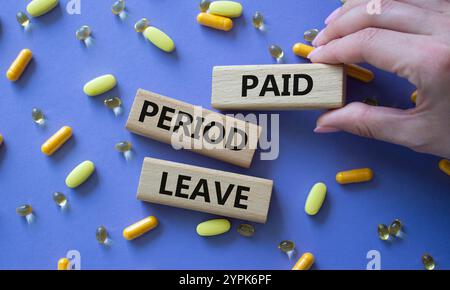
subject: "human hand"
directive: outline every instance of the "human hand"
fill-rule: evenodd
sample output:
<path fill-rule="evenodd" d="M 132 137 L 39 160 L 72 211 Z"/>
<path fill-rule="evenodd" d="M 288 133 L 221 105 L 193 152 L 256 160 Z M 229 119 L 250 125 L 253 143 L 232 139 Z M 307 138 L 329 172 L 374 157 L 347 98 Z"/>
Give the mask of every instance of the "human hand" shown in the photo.
<path fill-rule="evenodd" d="M 371 106 L 357 102 L 349 104 L 343 108 L 327 112 L 318 119 L 315 133 L 329 133 L 343 130 L 355 134 L 406 146 L 416 151 L 450 158 L 450 0 L 348 0 L 343 6 L 332 13 L 325 21 L 326 26 L 312 43 L 317 47 L 308 57 L 312 62 L 330 63 L 332 64 L 343 63 L 347 64 L 365 62 L 408 79 L 418 90 L 416 105 L 413 109 L 403 110 L 392 108 Z M 381 14 L 368 14 L 367 6 L 369 2 L 377 2 L 381 4 Z"/>

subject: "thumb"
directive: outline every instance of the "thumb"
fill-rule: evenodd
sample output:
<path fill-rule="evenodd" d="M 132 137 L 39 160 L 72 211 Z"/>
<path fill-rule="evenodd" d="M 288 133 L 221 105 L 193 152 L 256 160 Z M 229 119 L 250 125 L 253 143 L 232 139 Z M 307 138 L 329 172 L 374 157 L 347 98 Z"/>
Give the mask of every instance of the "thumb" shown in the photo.
<path fill-rule="evenodd" d="M 343 108 L 327 112 L 320 117 L 317 122 L 317 126 L 314 131 L 317 133 L 328 133 L 342 131 L 349 132 L 361 136 L 376 139 L 409 147 L 415 147 L 410 137 L 415 135 L 411 126 L 413 122 L 409 122 L 413 116 L 411 112 L 392 108 L 371 106 L 357 102 L 349 104 Z"/>

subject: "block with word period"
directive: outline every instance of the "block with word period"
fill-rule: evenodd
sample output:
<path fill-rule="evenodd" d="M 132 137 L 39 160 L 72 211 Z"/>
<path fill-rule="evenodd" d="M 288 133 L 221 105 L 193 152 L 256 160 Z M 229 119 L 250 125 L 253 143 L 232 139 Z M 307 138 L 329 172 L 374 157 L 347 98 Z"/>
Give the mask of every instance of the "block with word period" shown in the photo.
<path fill-rule="evenodd" d="M 132 132 L 169 144 L 176 149 L 186 149 L 246 168 L 250 166 L 261 132 L 261 127 L 249 122 L 221 114 L 151 92 L 139 89 L 136 96 L 127 121 L 126 128 Z"/>
<path fill-rule="evenodd" d="M 238 174 L 157 159 L 144 158 L 139 184 L 137 196 L 139 200 L 209 213 L 261 223 L 266 223 L 273 184 L 271 180 Z"/>
<path fill-rule="evenodd" d="M 217 66 L 213 68 L 212 83 L 212 106 L 217 109 L 250 110 L 278 110 L 301 109 L 329 109 L 343 107 L 345 100 L 345 71 L 343 65 L 309 64 L 290 64 L 278 65 Z"/>

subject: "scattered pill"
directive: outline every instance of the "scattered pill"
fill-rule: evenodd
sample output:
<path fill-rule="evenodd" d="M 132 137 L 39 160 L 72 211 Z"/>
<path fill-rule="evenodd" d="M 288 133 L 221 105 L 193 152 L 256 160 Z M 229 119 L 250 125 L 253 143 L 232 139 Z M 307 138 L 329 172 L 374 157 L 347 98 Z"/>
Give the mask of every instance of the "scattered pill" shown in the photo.
<path fill-rule="evenodd" d="M 33 210 L 31 205 L 25 204 L 27 205 L 23 205 L 16 208 L 16 213 L 20 216 L 26 217 L 27 216 L 33 213 Z"/>
<path fill-rule="evenodd" d="M 325 199 L 327 191 L 327 186 L 323 183 L 316 183 L 311 189 L 306 200 L 305 207 L 305 212 L 309 215 L 316 215 L 319 211 Z"/>
<path fill-rule="evenodd" d="M 143 34 L 150 42 L 160 49 L 166 52 L 171 52 L 175 49 L 175 45 L 172 39 L 166 34 L 160 30 L 155 27 L 151 26 L 148 26 L 143 33 Z"/>
<path fill-rule="evenodd" d="M 89 38 L 92 32 L 89 26 L 85 25 L 81 26 L 76 32 L 76 38 L 81 41 L 83 41 Z"/>
<path fill-rule="evenodd" d="M 310 253 L 304 253 L 299 259 L 292 269 L 293 270 L 309 270 L 312 266 L 313 265 L 315 260 L 314 256 Z"/>
<path fill-rule="evenodd" d="M 131 159 L 132 155 L 132 150 L 131 152 L 132 146 L 132 145 L 130 142 L 126 141 L 122 141 L 116 144 L 115 145 L 115 149 L 119 152 L 121 152 L 127 161 Z"/>
<path fill-rule="evenodd" d="M 363 100 L 363 104 L 364 103 L 371 106 L 378 106 L 379 104 L 378 100 L 374 98 L 368 97 L 367 97 Z"/>
<path fill-rule="evenodd" d="M 72 135 L 72 128 L 68 126 L 64 126 L 59 130 L 46 141 L 41 147 L 41 151 L 48 156 L 50 156 L 60 148 Z"/>
<path fill-rule="evenodd" d="M 389 234 L 389 227 L 384 224 L 378 224 L 377 229 L 379 238 L 384 241 L 388 240 L 390 235 Z"/>
<path fill-rule="evenodd" d="M 0 146 L 4 144 L 3 143 L 4 139 L 2 134 L 0 134 Z"/>
<path fill-rule="evenodd" d="M 418 91 L 416 90 L 411 94 L 410 98 L 413 103 L 416 104 Z"/>
<path fill-rule="evenodd" d="M 293 241 L 289 240 L 283 240 L 285 241 L 281 241 L 278 245 L 278 248 L 284 253 L 289 253 L 295 251 L 295 243 Z"/>
<path fill-rule="evenodd" d="M 113 111 L 116 116 L 120 115 L 122 112 L 122 106 L 121 108 L 122 103 L 121 99 L 118 97 L 109 97 L 111 98 L 106 98 L 104 101 L 104 105 L 109 109 Z"/>
<path fill-rule="evenodd" d="M 158 225 L 158 221 L 156 217 L 152 216 L 143 219 L 131 225 L 124 229 L 123 233 L 123 237 L 127 240 L 132 240 L 139 237 L 144 234 L 153 229 Z"/>
<path fill-rule="evenodd" d="M 319 33 L 319 30 L 317 29 L 310 29 L 304 32 L 304 40 L 310 42 L 312 42 L 316 37 Z"/>
<path fill-rule="evenodd" d="M 16 15 L 16 19 L 19 24 L 23 27 L 25 28 L 29 27 L 30 23 L 29 17 L 23 12 L 18 12 Z"/>
<path fill-rule="evenodd" d="M 389 225 L 388 230 L 390 235 L 393 236 L 397 236 L 401 233 L 403 226 L 403 225 L 401 221 L 402 220 L 396 219 Z"/>
<path fill-rule="evenodd" d="M 450 176 L 450 160 L 442 159 L 439 163 L 439 168 L 445 173 Z"/>
<path fill-rule="evenodd" d="M 125 1 L 123 0 L 118 0 L 113 4 L 111 8 L 112 12 L 114 15 L 118 15 L 119 17 L 123 18 L 124 15 L 125 17 Z"/>
<path fill-rule="evenodd" d="M 43 125 L 45 122 L 45 118 L 44 114 L 41 110 L 37 108 L 33 108 L 32 111 L 32 120 L 39 125 Z"/>
<path fill-rule="evenodd" d="M 11 81 L 15 81 L 19 79 L 32 58 L 32 54 L 31 50 L 27 49 L 23 49 L 16 58 L 9 68 L 6 75 L 9 80 Z"/>
<path fill-rule="evenodd" d="M 350 65 L 346 65 L 346 71 L 347 75 L 351 77 L 367 83 L 372 81 L 374 78 L 374 73 L 369 70 L 357 65 L 351 64 Z M 306 59 L 308 56 L 315 48 L 311 46 L 301 43 L 296 43 L 293 47 L 292 49 L 294 53 L 295 54 Z"/>
<path fill-rule="evenodd" d="M 241 235 L 245 237 L 250 237 L 254 236 L 255 232 L 255 229 L 253 225 L 249 224 L 240 224 L 237 229 L 237 232 Z"/>
<path fill-rule="evenodd" d="M 210 1 L 206 0 L 201 0 L 199 4 L 199 8 L 201 12 L 206 12 L 208 9 L 211 3 Z"/>
<path fill-rule="evenodd" d="M 434 270 L 435 268 L 435 262 L 433 258 L 430 254 L 424 254 L 421 259 L 425 269 L 428 270 Z"/>
<path fill-rule="evenodd" d="M 275 58 L 277 62 L 280 62 L 282 59 L 284 55 L 284 53 L 282 49 L 279 46 L 275 45 L 270 45 L 269 50 L 270 55 L 274 58 Z"/>
<path fill-rule="evenodd" d="M 229 18 L 211 14 L 202 12 L 198 14 L 197 18 L 197 22 L 202 25 L 205 26 L 216 29 L 220 30 L 227 31 L 231 30 L 233 27 L 233 21 Z"/>
<path fill-rule="evenodd" d="M 136 22 L 134 27 L 135 31 L 139 33 L 143 33 L 148 26 L 149 28 L 150 23 L 149 22 L 146 18 L 143 18 Z"/>
<path fill-rule="evenodd" d="M 62 258 L 58 260 L 57 269 L 58 270 L 69 270 L 70 263 L 69 259 L 65 258 Z"/>
<path fill-rule="evenodd" d="M 336 181 L 340 184 L 346 184 L 355 183 L 366 182 L 372 180 L 373 176 L 373 171 L 369 168 L 360 168 L 362 169 L 357 169 L 346 171 L 338 172 L 336 176 Z"/>
<path fill-rule="evenodd" d="M 68 187 L 71 188 L 75 188 L 82 184 L 83 183 L 91 176 L 95 169 L 95 164 L 91 161 L 88 160 L 83 162 L 78 165 L 70 172 L 66 178 L 65 182 Z"/>
<path fill-rule="evenodd" d="M 101 76 L 94 79 L 85 84 L 84 88 L 83 89 L 84 93 L 89 96 L 96 96 L 105 93 L 110 90 L 114 88 L 117 84 L 116 79 L 113 74 L 107 74 L 102 76 Z"/>
<path fill-rule="evenodd" d="M 109 237 L 107 229 L 103 226 L 99 226 L 96 230 L 96 240 L 101 244 L 108 244 Z"/>
<path fill-rule="evenodd" d="M 230 222 L 226 219 L 212 219 L 198 224 L 196 230 L 198 235 L 203 236 L 213 236 L 223 234 L 229 231 L 231 226 Z"/>
<path fill-rule="evenodd" d="M 215 15 L 232 18 L 240 17 L 242 14 L 243 8 L 241 4 L 237 2 L 231 1 L 214 1 L 209 4 L 208 12 Z"/>
<path fill-rule="evenodd" d="M 252 19 L 252 23 L 254 27 L 261 30 L 263 28 L 264 24 L 264 18 L 262 14 L 258 11 L 256 11 L 253 16 Z"/>
<path fill-rule="evenodd" d="M 47 13 L 57 6 L 59 1 L 57 0 L 32 0 L 27 6 L 26 11 L 33 17 L 38 17 Z"/>
<path fill-rule="evenodd" d="M 68 201 L 66 197 L 63 193 L 58 192 L 54 192 L 52 196 L 53 199 L 56 204 L 62 208 L 64 208 L 68 205 Z"/>

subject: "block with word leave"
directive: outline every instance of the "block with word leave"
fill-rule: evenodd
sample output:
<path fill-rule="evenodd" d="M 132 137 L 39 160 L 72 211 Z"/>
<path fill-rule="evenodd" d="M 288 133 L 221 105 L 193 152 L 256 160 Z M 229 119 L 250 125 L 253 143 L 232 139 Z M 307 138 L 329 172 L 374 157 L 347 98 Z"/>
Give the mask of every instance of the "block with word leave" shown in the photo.
<path fill-rule="evenodd" d="M 139 200 L 209 213 L 262 223 L 266 223 L 273 184 L 271 180 L 238 174 L 157 159 L 144 158 L 139 184 L 137 196 Z"/>
<path fill-rule="evenodd" d="M 176 149 L 186 149 L 246 168 L 250 166 L 261 132 L 261 127 L 255 124 L 221 114 L 151 92 L 139 89 L 136 96 L 127 121 L 126 128 L 132 132 L 169 144 Z"/>
<path fill-rule="evenodd" d="M 236 66 L 218 66 L 213 68 L 212 85 L 212 106 L 217 109 L 254 110 L 316 109 L 329 109 L 343 107 L 345 100 L 345 79 L 344 67 L 340 65 L 312 64 L 286 64 L 284 65 L 258 65 Z"/>

